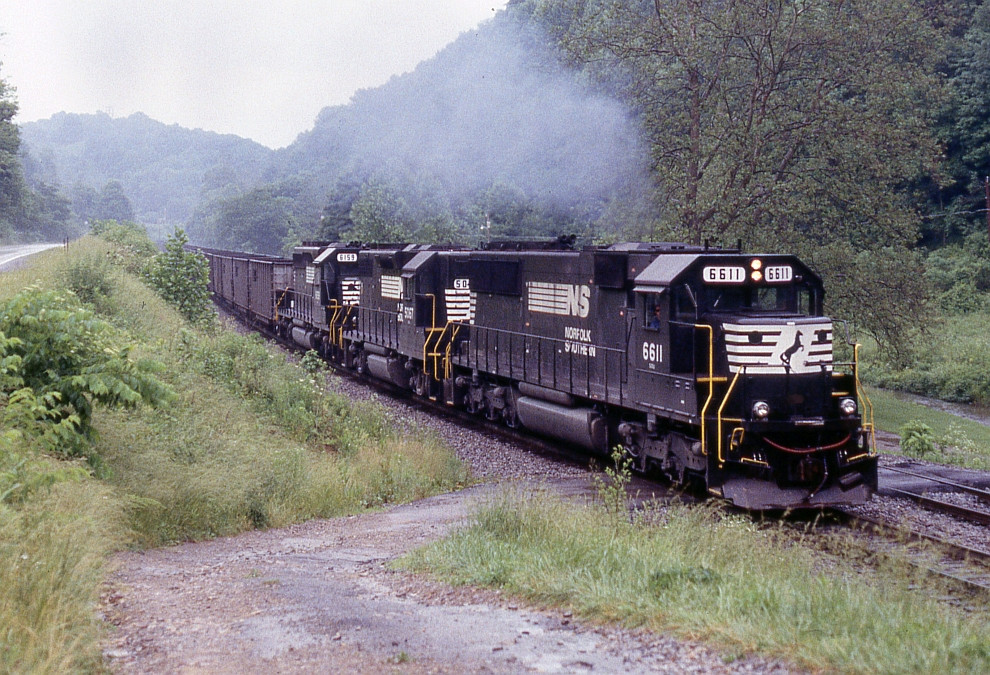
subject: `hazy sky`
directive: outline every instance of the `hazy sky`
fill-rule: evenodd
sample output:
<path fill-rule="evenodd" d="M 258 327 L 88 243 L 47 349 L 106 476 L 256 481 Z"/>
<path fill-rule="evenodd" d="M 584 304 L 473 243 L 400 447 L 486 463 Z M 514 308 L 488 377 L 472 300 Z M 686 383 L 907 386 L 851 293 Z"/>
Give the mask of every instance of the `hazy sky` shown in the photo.
<path fill-rule="evenodd" d="M 93 113 L 101 110 L 118 118 L 140 111 L 161 122 L 243 136 L 272 147 L 286 146 L 300 133 L 311 128 L 318 112 L 325 106 L 346 103 L 356 90 L 381 85 L 393 75 L 406 72 L 507 5 L 503 0 L 0 0 L 0 76 L 16 88 L 20 124 L 46 118 L 57 112 Z"/>

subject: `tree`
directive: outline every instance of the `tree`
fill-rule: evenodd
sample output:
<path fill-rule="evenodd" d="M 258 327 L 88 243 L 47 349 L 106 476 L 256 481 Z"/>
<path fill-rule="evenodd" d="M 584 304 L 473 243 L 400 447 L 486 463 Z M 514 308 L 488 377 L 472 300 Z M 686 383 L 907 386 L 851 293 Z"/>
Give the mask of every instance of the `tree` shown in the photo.
<path fill-rule="evenodd" d="M 93 188 L 89 186 L 78 183 L 72 187 L 70 195 L 73 212 L 81 223 L 93 222 L 99 219 L 97 208 L 97 204 L 99 200 L 99 193 Z"/>
<path fill-rule="evenodd" d="M 212 321 L 214 315 L 208 288 L 209 268 L 206 258 L 195 251 L 188 251 L 184 248 L 188 240 L 183 230 L 177 229 L 166 241 L 164 252 L 156 256 L 148 266 L 145 277 L 151 286 L 168 302 L 177 308 L 188 321 L 195 324 L 206 324 Z"/>
<path fill-rule="evenodd" d="M 904 205 L 889 197 L 892 188 L 931 164 L 937 153 L 925 112 L 942 89 L 932 70 L 939 34 L 923 7 L 910 0 L 845 0 L 825 3 L 796 0 L 663 0 L 628 2 L 607 0 L 555 3 L 539 0 L 521 4 L 553 31 L 568 54 L 611 82 L 640 109 L 652 147 L 656 182 L 665 205 L 661 216 L 663 228 L 698 244 L 705 239 L 775 239 L 778 231 L 807 227 L 802 220 L 848 229 L 847 212 L 876 213 L 879 198 L 883 217 L 856 226 L 871 228 L 886 244 L 909 239 L 916 226 Z"/>
<path fill-rule="evenodd" d="M 119 181 L 111 180 L 106 183 L 101 191 L 97 201 L 95 217 L 101 220 L 134 221 L 134 213 L 131 203 L 125 193 L 122 185 Z"/>
<path fill-rule="evenodd" d="M 353 229 L 354 223 L 351 217 L 351 209 L 360 193 L 363 180 L 353 173 L 339 175 L 329 190 L 326 203 L 323 208 L 318 233 L 319 237 L 325 240 L 340 241 L 348 237 L 347 233 Z"/>
<path fill-rule="evenodd" d="M 936 70 L 945 31 L 939 20 L 940 2 L 918 3 L 911 0 L 838 0 L 830 3 L 805 0 L 664 0 L 624 2 L 613 0 L 526 0 L 514 6 L 549 29 L 572 60 L 636 107 L 651 145 L 657 209 L 653 238 L 674 237 L 696 243 L 744 239 L 748 246 L 840 261 L 843 286 L 861 290 L 855 300 L 848 294 L 832 294 L 832 311 L 860 319 L 885 347 L 894 350 L 915 320 L 891 310 L 888 295 L 870 282 L 902 274 L 893 264 L 911 264 L 899 288 L 919 300 L 925 296 L 917 257 L 908 254 L 919 234 L 919 221 L 905 185 L 937 170 L 939 150 L 931 132 L 932 116 L 945 90 Z M 833 247 L 843 255 L 821 255 Z M 822 270 L 830 283 L 834 270 Z"/>
<path fill-rule="evenodd" d="M 978 229 L 982 231 L 986 228 L 984 181 L 990 173 L 990 80 L 990 4 L 984 3 L 975 10 L 952 66 L 954 70 L 952 79 L 953 97 L 946 111 L 942 127 L 948 160 L 948 167 L 954 181 L 939 195 L 950 202 L 949 207 L 937 209 L 951 213 L 946 217 L 939 216 L 940 230 L 943 240 L 962 231 Z"/>
<path fill-rule="evenodd" d="M 20 133 L 13 119 L 18 111 L 18 105 L 14 97 L 14 89 L 0 76 L 0 239 L 10 237 L 13 233 L 17 212 L 26 196 L 27 190 L 23 176 L 23 172 L 18 153 L 20 146 Z"/>
<path fill-rule="evenodd" d="M 319 218 L 319 206 L 305 182 L 293 179 L 283 183 L 266 185 L 228 199 L 222 199 L 211 206 L 208 212 L 198 214 L 197 236 L 209 240 L 217 247 L 276 255 L 282 254 L 286 245 L 304 239 L 311 239 Z"/>
<path fill-rule="evenodd" d="M 355 225 L 347 234 L 349 238 L 369 242 L 401 242 L 410 240 L 413 233 L 413 224 L 409 218 L 407 204 L 397 186 L 389 179 L 380 177 L 371 179 L 363 185 L 357 198 L 351 207 L 350 216 Z"/>

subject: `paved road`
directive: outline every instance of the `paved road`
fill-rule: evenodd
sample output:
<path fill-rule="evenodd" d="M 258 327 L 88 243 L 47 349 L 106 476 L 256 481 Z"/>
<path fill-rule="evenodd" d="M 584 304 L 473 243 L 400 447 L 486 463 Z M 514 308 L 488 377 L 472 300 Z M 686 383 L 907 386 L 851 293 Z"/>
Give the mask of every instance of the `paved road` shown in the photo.
<path fill-rule="evenodd" d="M 0 271 L 9 268 L 13 262 L 20 259 L 60 245 L 62 245 L 57 243 L 48 243 L 46 244 L 16 245 L 14 246 L 0 246 Z"/>

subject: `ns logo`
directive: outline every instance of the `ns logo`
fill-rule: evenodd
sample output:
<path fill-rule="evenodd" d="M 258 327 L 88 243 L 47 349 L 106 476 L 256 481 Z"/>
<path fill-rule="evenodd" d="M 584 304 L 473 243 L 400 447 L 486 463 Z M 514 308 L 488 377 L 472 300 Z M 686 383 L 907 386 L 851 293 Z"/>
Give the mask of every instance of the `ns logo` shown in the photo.
<path fill-rule="evenodd" d="M 528 294 L 527 308 L 533 312 L 583 318 L 589 317 L 591 292 L 588 285 L 583 285 L 541 282 L 527 282 Z"/>
<path fill-rule="evenodd" d="M 590 306 L 590 288 L 586 285 L 571 285 L 568 290 L 568 308 L 570 315 L 582 318 L 586 318 L 589 314 Z"/>

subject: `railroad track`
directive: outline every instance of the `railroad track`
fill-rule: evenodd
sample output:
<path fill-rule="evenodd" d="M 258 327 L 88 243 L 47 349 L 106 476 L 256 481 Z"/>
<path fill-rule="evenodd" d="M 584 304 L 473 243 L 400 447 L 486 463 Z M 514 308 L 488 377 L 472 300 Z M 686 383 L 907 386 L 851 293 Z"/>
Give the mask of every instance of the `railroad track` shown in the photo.
<path fill-rule="evenodd" d="M 877 555 L 902 557 L 914 566 L 968 591 L 990 597 L 990 553 L 969 548 L 919 532 L 907 532 L 901 527 L 876 519 L 833 510 L 866 535 L 861 541 L 870 552 Z M 388 383 L 370 378 L 360 378 L 348 370 L 333 368 L 337 374 L 399 399 L 416 408 L 428 410 L 495 437 L 513 442 L 528 451 L 586 467 L 590 461 L 587 455 L 570 452 L 564 444 L 519 432 L 481 417 L 422 398 Z M 627 488 L 631 508 L 641 508 L 644 502 L 671 501 L 702 501 L 687 492 L 636 476 Z M 944 504 L 944 509 L 959 518 L 964 511 L 977 521 L 990 526 L 990 515 L 954 504 L 949 504 L 925 495 L 915 495 L 907 491 L 888 488 L 887 493 L 910 499 L 929 508 L 940 508 L 924 502 Z M 990 504 L 990 491 L 963 485 L 938 477 L 934 477 L 901 469 L 887 468 L 892 471 L 926 479 L 975 496 L 983 502 Z M 267 331 L 260 332 L 290 349 L 301 353 L 305 350 L 283 342 Z M 607 458 L 598 458 L 596 463 L 600 466 L 607 464 Z"/>
<path fill-rule="evenodd" d="M 898 557 L 914 567 L 949 582 L 955 588 L 990 597 L 990 548 L 981 550 L 899 523 L 895 523 L 872 516 L 836 509 L 846 523 L 864 535 L 858 542 L 868 551 L 886 557 Z M 924 509 L 946 514 L 958 519 L 990 527 L 990 491 L 925 471 L 886 466 L 881 470 L 914 480 L 910 487 L 892 485 L 892 481 L 881 482 L 881 493 L 888 496 L 906 499 Z M 966 504 L 945 500 L 944 495 L 949 493 L 970 495 L 972 504 Z"/>
<path fill-rule="evenodd" d="M 921 494 L 908 490 L 892 487 L 884 488 L 885 493 L 910 500 L 926 508 L 945 513 L 968 521 L 990 526 L 990 491 L 980 488 L 950 480 L 945 478 L 894 467 L 885 467 L 884 470 L 929 481 L 941 487 L 950 488 L 942 491 L 966 494 L 975 497 L 980 504 L 979 508 L 959 504 L 946 501 L 928 492 Z"/>
<path fill-rule="evenodd" d="M 846 523 L 867 536 L 859 542 L 870 552 L 888 557 L 899 557 L 914 567 L 949 582 L 958 588 L 990 598 L 990 552 L 976 549 L 925 533 L 912 530 L 872 517 L 838 511 L 846 519 Z"/>

